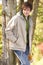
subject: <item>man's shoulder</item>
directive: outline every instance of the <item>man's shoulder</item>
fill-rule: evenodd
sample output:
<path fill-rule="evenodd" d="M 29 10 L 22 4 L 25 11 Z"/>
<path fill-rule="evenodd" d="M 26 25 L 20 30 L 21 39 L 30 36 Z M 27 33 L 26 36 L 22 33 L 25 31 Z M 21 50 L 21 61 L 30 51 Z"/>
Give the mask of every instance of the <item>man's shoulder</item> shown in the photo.
<path fill-rule="evenodd" d="M 29 19 L 30 24 L 33 24 L 34 23 L 32 18 L 32 14 L 31 16 L 30 14 Z"/>
<path fill-rule="evenodd" d="M 12 18 L 13 20 L 17 19 L 20 15 L 20 12 L 17 12 L 16 15 L 15 14 Z"/>
<path fill-rule="evenodd" d="M 32 19 L 32 15 L 29 15 L 29 19 Z"/>

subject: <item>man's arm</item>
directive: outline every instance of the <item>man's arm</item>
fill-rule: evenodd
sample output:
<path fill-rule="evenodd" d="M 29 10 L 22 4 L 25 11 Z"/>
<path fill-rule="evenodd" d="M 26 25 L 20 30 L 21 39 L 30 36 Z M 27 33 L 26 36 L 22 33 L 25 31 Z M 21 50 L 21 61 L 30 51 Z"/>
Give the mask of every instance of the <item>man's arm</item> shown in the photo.
<path fill-rule="evenodd" d="M 33 30 L 34 26 L 33 28 L 34 24 L 34 21 L 33 23 L 32 19 L 29 20 L 30 25 L 29 30 L 29 51 L 28 60 L 32 61 L 32 53 L 31 55 L 32 45 L 33 36 L 34 28 Z"/>
<path fill-rule="evenodd" d="M 32 46 L 33 34 L 34 23 L 32 19 L 33 18 L 30 18 L 30 22 L 29 33 L 29 49 L 30 47 L 29 52 L 31 53 Z"/>
<path fill-rule="evenodd" d="M 15 36 L 12 31 L 12 30 L 16 25 L 16 19 L 13 19 L 16 17 L 12 17 L 12 18 L 8 23 L 6 28 L 5 31 L 7 40 L 8 39 L 12 42 L 14 43 L 15 41 L 16 43 L 17 37 L 15 37 Z"/>

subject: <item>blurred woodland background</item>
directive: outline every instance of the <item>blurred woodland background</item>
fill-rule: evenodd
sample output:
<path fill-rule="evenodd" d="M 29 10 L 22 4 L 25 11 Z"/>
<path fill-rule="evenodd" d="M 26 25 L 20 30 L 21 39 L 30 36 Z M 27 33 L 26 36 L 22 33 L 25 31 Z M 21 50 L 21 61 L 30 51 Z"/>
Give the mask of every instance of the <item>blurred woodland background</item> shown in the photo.
<path fill-rule="evenodd" d="M 5 29 L 7 24 L 13 15 L 14 16 L 21 8 L 21 4 L 22 6 L 23 1 L 27 1 L 25 0 L 2 0 L 2 4 L 0 4 L 0 64 L 3 65 L 20 65 L 20 63 L 16 56 L 14 54 L 9 48 L 9 41 L 7 40 L 6 39 Z M 34 33 L 33 38 L 32 49 L 32 53 L 33 63 L 32 61 L 31 65 L 43 65 L 43 0 L 28 0 L 28 2 L 29 2 L 33 5 L 33 9 L 31 14 L 34 24 Z"/>

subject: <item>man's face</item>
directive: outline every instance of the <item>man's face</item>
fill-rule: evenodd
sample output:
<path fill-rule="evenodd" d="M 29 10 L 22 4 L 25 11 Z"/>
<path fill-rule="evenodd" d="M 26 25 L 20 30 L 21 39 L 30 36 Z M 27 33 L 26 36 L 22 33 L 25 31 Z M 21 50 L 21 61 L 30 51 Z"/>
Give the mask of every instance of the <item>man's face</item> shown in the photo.
<path fill-rule="evenodd" d="M 28 7 L 26 8 L 24 8 L 23 11 L 24 16 L 27 16 L 25 17 L 29 16 L 30 12 L 30 8 Z"/>

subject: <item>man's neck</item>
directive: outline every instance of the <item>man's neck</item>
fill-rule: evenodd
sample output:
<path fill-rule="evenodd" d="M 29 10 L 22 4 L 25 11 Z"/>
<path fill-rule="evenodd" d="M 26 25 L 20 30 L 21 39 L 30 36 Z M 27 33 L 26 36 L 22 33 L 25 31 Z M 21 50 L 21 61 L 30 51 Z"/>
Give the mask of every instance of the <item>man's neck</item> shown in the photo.
<path fill-rule="evenodd" d="M 21 10 L 21 14 L 26 20 L 29 19 L 30 14 L 29 16 L 25 16 Z"/>
<path fill-rule="evenodd" d="M 25 16 L 26 20 L 27 20 L 27 18 L 29 17 Z"/>

